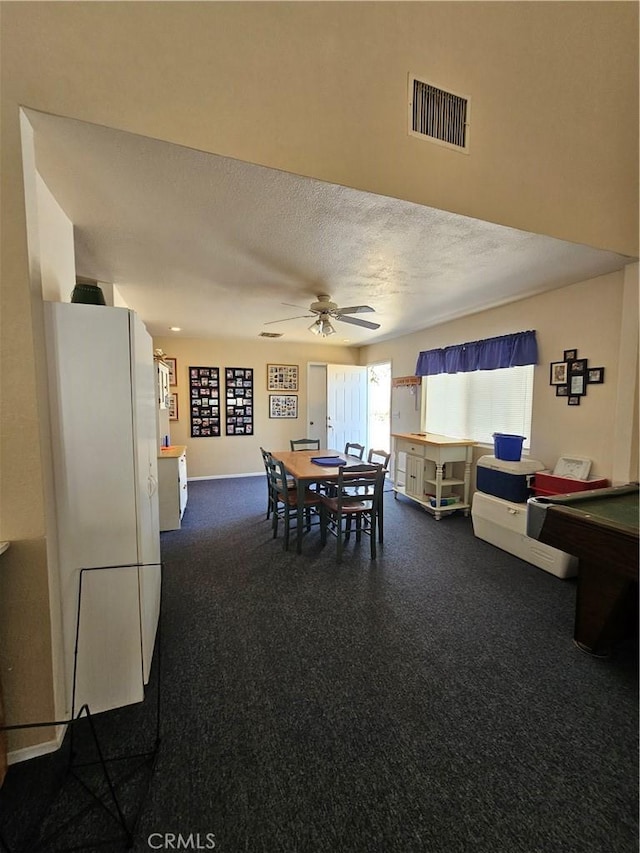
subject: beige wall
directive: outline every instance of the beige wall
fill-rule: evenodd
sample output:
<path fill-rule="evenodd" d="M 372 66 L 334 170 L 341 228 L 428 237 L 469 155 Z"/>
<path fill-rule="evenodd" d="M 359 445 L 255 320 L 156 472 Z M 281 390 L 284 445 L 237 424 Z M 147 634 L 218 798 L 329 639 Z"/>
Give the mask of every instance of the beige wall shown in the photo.
<path fill-rule="evenodd" d="M 6 101 L 127 130 L 357 188 L 398 197 L 502 224 L 637 255 L 638 11 L 637 3 L 443 2 L 230 2 L 68 3 L 3 3 L 3 96 Z M 471 98 L 471 155 L 452 152 L 407 135 L 407 79 L 410 71 Z"/>
<path fill-rule="evenodd" d="M 267 341 L 210 340 L 162 337 L 154 339 L 154 348 L 161 348 L 166 355 L 177 359 L 177 386 L 170 389 L 178 392 L 179 420 L 170 422 L 172 444 L 187 445 L 188 478 L 260 473 L 264 470 L 259 446 L 272 450 L 288 448 L 290 439 L 307 437 L 307 363 L 358 364 L 358 350 L 353 348 Z M 224 367 L 254 368 L 254 436 L 226 436 L 222 425 L 222 436 L 212 438 L 190 438 L 190 431 L 188 366 L 216 366 L 220 368 L 221 386 L 224 387 Z M 269 418 L 269 393 L 266 386 L 266 367 L 267 363 L 284 364 L 298 364 L 299 370 L 298 419 L 282 420 Z"/>
<path fill-rule="evenodd" d="M 349 2 L 270 3 L 234 2 L 93 3 L 5 2 L 0 5 L 1 142 L 0 423 L 0 539 L 32 542 L 39 555 L 32 602 L 24 608 L 35 625 L 47 573 L 44 569 L 48 465 L 41 435 L 46 400 L 42 394 L 42 285 L 36 270 L 30 278 L 19 118 L 19 105 L 130 131 L 328 181 L 401 198 L 511 226 L 638 256 L 638 101 L 638 7 L 637 3 Z M 407 74 L 411 71 L 472 98 L 471 153 L 466 157 L 407 135 Z M 595 360 L 600 345 L 575 333 L 568 342 Z M 398 346 L 399 373 L 410 373 L 416 360 L 407 343 Z M 192 451 L 193 465 L 206 471 L 211 461 Z M 570 336 L 558 319 L 558 349 Z M 560 426 L 581 423 L 562 413 Z M 589 417 L 591 403 L 571 415 Z M 557 342 L 545 342 L 545 360 Z M 434 339 L 430 331 L 415 350 Z M 538 449 L 547 455 L 554 449 L 544 443 Z M 576 307 L 562 304 L 571 318 Z M 221 351 L 215 361 L 228 363 Z"/>
<path fill-rule="evenodd" d="M 637 447 L 637 413 L 633 405 L 618 406 L 621 399 L 633 400 L 638 390 L 637 358 L 620 362 L 622 336 L 630 337 L 630 351 L 637 353 L 637 321 L 629 328 L 625 322 L 623 306 L 626 289 L 638 291 L 638 267 L 634 264 L 634 278 L 626 280 L 622 271 L 470 316 L 385 343 L 361 348 L 361 364 L 383 359 L 391 359 L 393 375 L 414 374 L 418 353 L 423 350 L 530 329 L 536 329 L 539 351 L 539 363 L 535 370 L 531 443 L 529 455 L 553 467 L 559 456 L 570 454 L 593 459 L 592 474 L 613 479 L 615 442 L 621 434 L 630 451 Z M 563 359 L 563 350 L 577 347 L 579 357 L 588 358 L 590 367 L 605 366 L 605 384 L 590 386 L 579 407 L 569 407 L 565 400 L 556 397 L 554 388 L 549 385 L 549 363 Z M 628 454 L 627 470 L 615 472 L 625 482 L 637 478 L 637 450 Z M 490 448 L 479 448 L 477 455 L 491 452 Z"/>

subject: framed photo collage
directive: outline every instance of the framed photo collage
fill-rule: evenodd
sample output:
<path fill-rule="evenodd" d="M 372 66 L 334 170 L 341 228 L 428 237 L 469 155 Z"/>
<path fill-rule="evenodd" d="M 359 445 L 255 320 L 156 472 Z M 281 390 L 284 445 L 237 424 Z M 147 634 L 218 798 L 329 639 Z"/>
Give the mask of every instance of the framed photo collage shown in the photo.
<path fill-rule="evenodd" d="M 189 366 L 189 382 L 191 437 L 219 437 L 222 433 L 222 396 L 220 368 L 211 366 Z M 224 423 L 226 436 L 254 435 L 254 368 L 226 367 L 224 371 Z M 279 419 L 294 419 L 298 417 L 299 366 L 290 364 L 267 364 L 267 389 L 269 393 L 269 417 Z M 177 420 L 178 414 L 177 393 L 172 395 L 172 420 Z M 175 378 L 175 358 L 171 369 Z"/>

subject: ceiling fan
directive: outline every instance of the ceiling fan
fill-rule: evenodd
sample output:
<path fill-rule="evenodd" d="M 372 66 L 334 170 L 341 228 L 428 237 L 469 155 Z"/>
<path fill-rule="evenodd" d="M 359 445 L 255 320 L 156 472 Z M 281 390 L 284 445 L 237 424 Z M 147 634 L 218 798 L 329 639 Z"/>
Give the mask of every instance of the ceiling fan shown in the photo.
<path fill-rule="evenodd" d="M 313 333 L 325 337 L 336 332 L 331 323 L 331 319 L 370 329 L 379 329 L 380 324 L 358 318 L 350 315 L 371 312 L 376 310 L 366 305 L 352 306 L 341 308 L 326 294 L 317 295 L 317 301 L 311 304 L 308 309 L 311 313 L 274 321 L 268 321 L 265 325 L 316 316 L 317 318 L 308 329 Z M 293 305 L 290 307 L 302 307 Z M 282 303 L 287 305 L 291 303 Z"/>

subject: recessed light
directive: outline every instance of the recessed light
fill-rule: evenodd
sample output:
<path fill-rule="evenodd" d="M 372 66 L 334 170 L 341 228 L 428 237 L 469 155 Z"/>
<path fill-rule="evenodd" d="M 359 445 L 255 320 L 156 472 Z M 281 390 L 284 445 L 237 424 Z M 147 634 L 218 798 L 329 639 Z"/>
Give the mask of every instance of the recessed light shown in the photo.
<path fill-rule="evenodd" d="M 181 327 L 170 327 L 170 331 L 178 332 L 181 331 Z"/>

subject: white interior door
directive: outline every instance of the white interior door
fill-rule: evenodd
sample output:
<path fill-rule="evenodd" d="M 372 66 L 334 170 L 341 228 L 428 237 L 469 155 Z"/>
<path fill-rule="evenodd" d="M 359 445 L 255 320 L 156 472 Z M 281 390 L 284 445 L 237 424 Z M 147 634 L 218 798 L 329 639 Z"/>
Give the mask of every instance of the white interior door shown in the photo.
<path fill-rule="evenodd" d="M 307 412 L 306 437 L 320 440 L 320 448 L 327 448 L 327 364 L 309 363 L 307 373 Z"/>
<path fill-rule="evenodd" d="M 347 442 L 356 442 L 366 446 L 368 413 L 367 396 L 368 389 L 367 368 L 354 365 L 328 365 L 327 366 L 327 437 L 328 447 L 342 452 Z"/>

